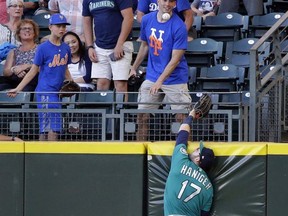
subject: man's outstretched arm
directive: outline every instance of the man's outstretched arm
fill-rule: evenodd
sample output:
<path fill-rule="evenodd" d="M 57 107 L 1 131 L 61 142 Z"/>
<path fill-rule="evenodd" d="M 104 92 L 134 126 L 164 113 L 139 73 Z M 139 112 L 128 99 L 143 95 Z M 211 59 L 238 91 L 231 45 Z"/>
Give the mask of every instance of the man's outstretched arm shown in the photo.
<path fill-rule="evenodd" d="M 175 145 L 181 144 L 185 144 L 187 147 L 190 132 L 192 125 L 191 127 L 194 117 L 195 119 L 195 113 L 194 109 L 189 113 L 188 117 L 185 118 L 179 129 L 179 130 L 176 141 L 176 143 Z"/>

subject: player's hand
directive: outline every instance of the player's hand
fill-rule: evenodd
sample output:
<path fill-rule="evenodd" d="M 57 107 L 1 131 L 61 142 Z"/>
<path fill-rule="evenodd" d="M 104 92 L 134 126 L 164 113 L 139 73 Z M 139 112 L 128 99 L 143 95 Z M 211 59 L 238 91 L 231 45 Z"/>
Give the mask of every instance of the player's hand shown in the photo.
<path fill-rule="evenodd" d="M 89 50 L 88 48 L 88 55 L 91 61 L 95 63 L 99 62 L 98 61 L 98 59 L 95 49 L 90 48 Z"/>
<path fill-rule="evenodd" d="M 12 98 L 16 97 L 19 91 L 18 92 L 17 88 L 13 89 L 7 91 L 7 95 L 8 97 L 12 97 Z"/>

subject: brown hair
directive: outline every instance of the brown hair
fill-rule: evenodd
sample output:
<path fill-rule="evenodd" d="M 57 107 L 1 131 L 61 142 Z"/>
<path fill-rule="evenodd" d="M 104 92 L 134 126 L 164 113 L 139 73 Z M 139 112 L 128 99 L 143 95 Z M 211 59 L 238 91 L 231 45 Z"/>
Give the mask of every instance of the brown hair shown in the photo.
<path fill-rule="evenodd" d="M 33 26 L 34 34 L 34 41 L 37 42 L 39 37 L 39 27 L 37 23 L 30 19 L 24 19 L 22 20 L 18 23 L 16 33 L 15 35 L 17 40 L 21 42 L 21 38 L 19 37 L 20 33 L 21 27 L 22 26 L 26 24 L 31 24 Z"/>

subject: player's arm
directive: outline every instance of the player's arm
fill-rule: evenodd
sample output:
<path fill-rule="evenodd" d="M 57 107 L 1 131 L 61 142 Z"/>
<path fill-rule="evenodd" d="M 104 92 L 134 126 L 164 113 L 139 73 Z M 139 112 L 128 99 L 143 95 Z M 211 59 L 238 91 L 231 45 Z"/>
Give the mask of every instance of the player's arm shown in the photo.
<path fill-rule="evenodd" d="M 188 143 L 189 135 L 191 130 L 191 126 L 194 118 L 195 118 L 195 112 L 196 111 L 192 110 L 183 122 L 180 127 L 179 130 L 176 141 L 176 143 L 175 145 L 181 144 L 185 144 L 187 147 Z"/>

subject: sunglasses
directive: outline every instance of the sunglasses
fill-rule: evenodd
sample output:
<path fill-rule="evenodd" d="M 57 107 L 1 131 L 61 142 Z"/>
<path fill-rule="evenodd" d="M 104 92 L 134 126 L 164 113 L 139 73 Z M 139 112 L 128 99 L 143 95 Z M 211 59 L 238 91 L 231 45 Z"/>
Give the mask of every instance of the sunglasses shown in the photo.
<path fill-rule="evenodd" d="M 23 31 L 33 31 L 35 30 L 31 27 L 21 27 L 20 30 Z"/>
<path fill-rule="evenodd" d="M 9 7 L 18 8 L 16 7 L 22 8 L 25 6 L 21 5 L 13 4 L 15 5 L 11 5 L 7 6 Z"/>

